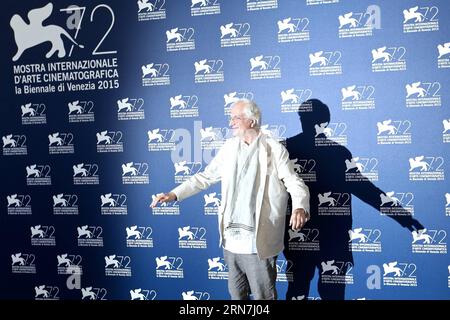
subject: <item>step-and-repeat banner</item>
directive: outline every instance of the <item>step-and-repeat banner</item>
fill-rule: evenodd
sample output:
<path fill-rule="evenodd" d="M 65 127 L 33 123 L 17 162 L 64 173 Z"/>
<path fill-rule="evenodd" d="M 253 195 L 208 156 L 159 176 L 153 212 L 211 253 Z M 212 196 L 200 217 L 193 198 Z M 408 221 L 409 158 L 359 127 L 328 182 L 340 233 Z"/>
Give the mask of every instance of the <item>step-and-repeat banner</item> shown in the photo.
<path fill-rule="evenodd" d="M 449 153 L 450 134 L 449 91 L 450 53 L 450 5 L 447 1 L 315 0 L 221 0 L 55 1 L 7 1 L 1 12 L 1 59 L 2 80 L 0 118 L 1 158 L 1 288 L 1 299 L 182 299 L 191 300 L 228 299 L 227 286 L 228 269 L 218 242 L 217 211 L 221 201 L 219 184 L 184 201 L 148 207 L 156 193 L 170 190 L 204 168 L 231 133 L 227 122 L 231 104 L 241 98 L 254 99 L 263 111 L 263 131 L 287 144 L 296 171 L 311 188 L 312 219 L 301 232 L 286 231 L 286 250 L 277 257 L 278 290 L 282 299 L 448 299 L 450 295 L 450 262 L 447 251 L 450 218 Z M 327 105 L 316 118 L 307 116 L 308 108 L 301 102 L 317 98 Z M 412 215 L 420 229 L 415 231 L 403 218 Z"/>

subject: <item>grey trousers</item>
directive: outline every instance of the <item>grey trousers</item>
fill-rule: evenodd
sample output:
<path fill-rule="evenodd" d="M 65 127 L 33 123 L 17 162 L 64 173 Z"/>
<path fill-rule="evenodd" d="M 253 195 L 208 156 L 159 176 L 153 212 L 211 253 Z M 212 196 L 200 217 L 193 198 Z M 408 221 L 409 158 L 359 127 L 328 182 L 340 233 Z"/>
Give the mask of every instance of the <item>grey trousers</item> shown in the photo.
<path fill-rule="evenodd" d="M 276 281 L 277 273 L 276 262 L 277 256 L 266 259 L 260 260 L 257 254 L 238 254 L 232 253 L 224 249 L 224 259 L 228 266 L 228 289 L 232 300 L 246 300 L 250 299 L 250 293 L 254 300 L 277 300 Z"/>

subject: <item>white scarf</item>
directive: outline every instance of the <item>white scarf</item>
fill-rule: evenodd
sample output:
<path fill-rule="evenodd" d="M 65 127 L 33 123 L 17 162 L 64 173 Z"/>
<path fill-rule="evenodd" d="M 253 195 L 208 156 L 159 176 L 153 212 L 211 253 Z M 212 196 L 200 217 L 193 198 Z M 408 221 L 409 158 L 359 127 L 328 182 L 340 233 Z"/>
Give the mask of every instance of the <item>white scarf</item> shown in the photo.
<path fill-rule="evenodd" d="M 230 237 L 236 240 L 247 239 L 254 238 L 255 228 L 256 193 L 259 186 L 259 167 L 258 152 L 260 140 L 259 137 L 248 146 L 248 150 L 244 151 L 240 142 L 235 156 L 231 174 L 231 183 L 227 198 L 227 208 L 224 215 L 225 239 Z"/>

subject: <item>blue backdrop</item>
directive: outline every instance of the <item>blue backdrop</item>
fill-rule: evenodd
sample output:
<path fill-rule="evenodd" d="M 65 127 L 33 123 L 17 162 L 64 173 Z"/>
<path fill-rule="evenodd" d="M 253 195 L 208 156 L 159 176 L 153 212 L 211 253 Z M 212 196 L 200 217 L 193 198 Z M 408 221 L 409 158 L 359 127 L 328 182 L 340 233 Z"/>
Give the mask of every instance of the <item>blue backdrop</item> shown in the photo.
<path fill-rule="evenodd" d="M 448 299 L 450 295 L 450 262 L 447 251 L 450 211 L 449 162 L 450 123 L 449 104 L 450 33 L 448 24 L 450 4 L 446 1 L 242 0 L 180 0 L 51 2 L 34 0 L 24 2 L 8 1 L 1 13 L 1 63 L 2 77 L 0 128 L 3 143 L 1 161 L 1 299 L 227 299 L 227 267 L 218 244 L 217 209 L 221 197 L 218 185 L 183 202 L 148 208 L 153 195 L 170 189 L 204 168 L 230 133 L 227 124 L 230 104 L 240 98 L 254 99 L 262 108 L 264 131 L 285 143 L 285 139 L 304 133 L 287 143 L 297 172 L 312 187 L 312 219 L 300 233 L 286 233 L 286 252 L 277 258 L 278 286 L 281 299 L 306 299 L 337 298 L 345 291 L 345 299 Z M 306 136 L 298 116 L 301 101 L 318 98 L 329 106 L 330 119 L 318 117 L 310 122 L 311 135 Z M 412 214 L 425 229 L 414 233 L 401 225 L 404 214 Z"/>

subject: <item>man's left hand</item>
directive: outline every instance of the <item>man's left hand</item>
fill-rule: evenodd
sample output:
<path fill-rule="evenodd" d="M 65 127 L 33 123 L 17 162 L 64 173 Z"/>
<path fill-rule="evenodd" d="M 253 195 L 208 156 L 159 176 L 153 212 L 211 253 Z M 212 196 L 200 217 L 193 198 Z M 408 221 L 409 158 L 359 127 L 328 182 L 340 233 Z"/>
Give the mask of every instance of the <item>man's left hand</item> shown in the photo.
<path fill-rule="evenodd" d="M 308 216 L 304 209 L 298 208 L 292 211 L 289 226 L 295 231 L 300 230 L 308 220 Z"/>

